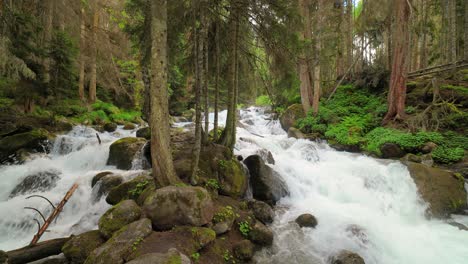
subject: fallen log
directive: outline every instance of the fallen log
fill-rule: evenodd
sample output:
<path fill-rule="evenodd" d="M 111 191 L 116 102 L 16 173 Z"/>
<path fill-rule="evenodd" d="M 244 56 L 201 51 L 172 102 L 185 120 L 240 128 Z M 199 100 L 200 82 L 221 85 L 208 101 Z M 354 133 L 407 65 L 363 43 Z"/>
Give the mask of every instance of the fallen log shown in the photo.
<path fill-rule="evenodd" d="M 59 238 L 41 242 L 34 245 L 29 245 L 25 247 L 18 249 L 6 252 L 8 256 L 8 264 L 20 264 L 27 263 L 45 258 L 52 256 L 61 254 L 61 250 L 63 246 L 71 237 L 65 238 Z"/>

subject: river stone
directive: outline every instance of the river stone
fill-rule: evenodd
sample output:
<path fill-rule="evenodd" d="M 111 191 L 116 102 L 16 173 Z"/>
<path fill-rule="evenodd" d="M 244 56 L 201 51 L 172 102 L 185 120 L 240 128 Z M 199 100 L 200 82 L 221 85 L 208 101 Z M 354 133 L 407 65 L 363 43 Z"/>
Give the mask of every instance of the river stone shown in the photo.
<path fill-rule="evenodd" d="M 114 174 L 112 172 L 108 171 L 104 171 L 99 173 L 94 176 L 91 183 L 91 187 L 94 187 L 96 183 L 104 177 L 108 175 Z"/>
<path fill-rule="evenodd" d="M 158 230 L 168 230 L 175 226 L 182 225 L 201 226 L 207 224 L 212 220 L 214 213 L 214 207 L 210 195 L 206 189 L 199 187 L 185 187 L 169 186 L 157 190 L 146 198 L 143 206 L 147 216 L 152 220 L 153 227 Z"/>
<path fill-rule="evenodd" d="M 281 198 L 288 195 L 287 185 L 270 167 L 266 165 L 259 155 L 252 155 L 243 160 L 249 170 L 250 174 L 250 181 L 252 188 L 253 197 L 258 200 L 263 201 L 271 205 L 274 205 Z"/>
<path fill-rule="evenodd" d="M 248 236 L 249 240 L 250 240 L 256 244 L 263 246 L 269 246 L 273 244 L 273 233 L 271 229 L 263 224 L 259 221 L 256 221 L 254 225 L 252 226 L 250 232 L 249 230 Z"/>
<path fill-rule="evenodd" d="M 257 150 L 256 154 L 258 154 L 266 163 L 274 165 L 275 163 L 274 157 L 273 156 L 271 152 L 265 149 L 259 149 L 261 150 Z"/>
<path fill-rule="evenodd" d="M 449 225 L 456 227 L 460 230 L 464 231 L 468 231 L 468 227 L 460 223 L 452 221 L 453 222 L 448 222 Z"/>
<path fill-rule="evenodd" d="M 109 193 L 111 189 L 123 183 L 123 178 L 121 177 L 122 176 L 110 174 L 112 175 L 107 175 L 101 178 L 93 188 L 93 196 L 94 194 L 96 200 L 100 200 L 102 196 L 103 196 Z"/>
<path fill-rule="evenodd" d="M 220 161 L 218 170 L 220 181 L 220 193 L 225 195 L 238 198 L 243 197 L 248 187 L 248 179 L 243 166 L 237 159 L 232 159 L 230 160 L 223 160 L 221 163 Z"/>
<path fill-rule="evenodd" d="M 42 129 L 36 129 L 23 133 L 16 134 L 9 136 L 3 137 L 0 141 L 0 164 L 6 162 L 7 162 L 15 157 L 17 151 L 23 150 L 27 152 L 39 152 L 44 151 L 44 148 L 50 136 L 46 130 Z"/>
<path fill-rule="evenodd" d="M 310 214 L 303 214 L 296 218 L 295 222 L 301 227 L 309 227 L 314 228 L 316 227 L 318 223 L 316 217 Z"/>
<path fill-rule="evenodd" d="M 62 248 L 62 251 L 70 264 L 81 264 L 85 262 L 87 258 L 91 253 L 94 250 L 103 244 L 105 241 L 101 236 L 99 230 L 95 230 L 87 232 L 74 236 L 68 241 L 65 244 Z"/>
<path fill-rule="evenodd" d="M 421 148 L 421 152 L 425 154 L 431 153 L 437 146 L 438 145 L 433 142 L 428 142 L 424 144 Z"/>
<path fill-rule="evenodd" d="M 403 150 L 398 144 L 392 143 L 383 143 L 385 144 L 381 145 L 380 150 L 382 154 L 382 158 L 387 158 L 385 159 L 392 158 L 399 158 L 403 157 L 406 153 Z"/>
<path fill-rule="evenodd" d="M 61 172 L 52 168 L 51 170 L 43 171 L 26 176 L 12 191 L 8 197 L 14 197 L 18 195 L 21 195 L 29 193 L 38 192 L 42 192 L 50 190 L 54 188 L 60 179 L 59 174 L 60 176 Z"/>
<path fill-rule="evenodd" d="M 290 106 L 289 106 L 280 117 L 280 123 L 282 127 L 285 131 L 288 131 L 290 127 L 291 127 L 295 126 L 296 122 L 298 119 L 306 117 L 303 108 L 301 104 L 294 104 Z"/>
<path fill-rule="evenodd" d="M 233 248 L 234 256 L 240 260 L 244 261 L 248 261 L 252 259 L 254 254 L 254 245 L 251 241 L 247 240 L 242 240 L 233 246 Z"/>
<path fill-rule="evenodd" d="M 123 183 L 117 186 L 112 188 L 106 198 L 106 202 L 112 205 L 114 205 L 124 200 L 131 199 L 136 201 L 143 192 L 148 188 L 151 188 L 155 186 L 154 179 L 149 175 L 145 173 L 145 174 L 140 175 L 129 181 Z"/>
<path fill-rule="evenodd" d="M 142 255 L 126 263 L 129 264 L 184 264 L 190 264 L 192 263 L 188 257 L 180 252 L 173 248 L 172 248 L 166 253 L 151 253 Z"/>
<path fill-rule="evenodd" d="M 116 131 L 117 127 L 117 124 L 109 122 L 103 125 L 103 130 L 107 132 L 112 132 Z"/>
<path fill-rule="evenodd" d="M 344 250 L 343 250 L 336 256 L 332 257 L 331 264 L 365 264 L 364 259 L 357 254 L 350 251 Z"/>
<path fill-rule="evenodd" d="M 136 155 L 143 147 L 146 143 L 146 139 L 140 138 L 130 137 L 120 139 L 115 142 L 110 146 L 109 157 L 106 165 L 116 165 L 117 169 L 128 170 L 132 168 L 132 163 Z"/>
<path fill-rule="evenodd" d="M 290 127 L 287 132 L 288 138 L 303 139 L 305 138 L 304 134 L 298 129 L 294 127 Z"/>
<path fill-rule="evenodd" d="M 456 177 L 452 172 L 426 166 L 422 164 L 409 162 L 407 165 L 410 174 L 418 188 L 419 192 L 424 200 L 429 203 L 429 211 L 434 217 L 441 218 L 448 217 L 450 214 L 458 212 L 466 208 L 467 204 L 466 200 L 467 194 L 464 188 L 464 181 Z"/>
<path fill-rule="evenodd" d="M 125 130 L 134 130 L 136 128 L 135 124 L 131 123 L 126 123 L 123 128 Z"/>
<path fill-rule="evenodd" d="M 255 217 L 257 219 L 263 223 L 268 224 L 273 222 L 274 214 L 273 210 L 271 206 L 264 202 L 255 200 L 250 200 L 248 203 L 248 207 L 252 210 Z"/>
<path fill-rule="evenodd" d="M 151 222 L 148 218 L 144 218 L 125 226 L 118 231 L 103 245 L 95 249 L 87 259 L 85 264 L 122 264 L 126 262 L 128 257 L 132 254 L 134 245 L 138 244 L 152 232 Z"/>
<path fill-rule="evenodd" d="M 146 127 L 138 129 L 136 133 L 136 137 L 144 138 L 148 140 L 152 139 L 151 138 L 151 131 L 150 127 Z"/>
<path fill-rule="evenodd" d="M 99 229 L 104 238 L 110 238 L 114 232 L 118 231 L 122 227 L 139 219 L 142 212 L 140 207 L 132 200 L 124 200 L 111 208 L 100 218 L 98 223 Z"/>

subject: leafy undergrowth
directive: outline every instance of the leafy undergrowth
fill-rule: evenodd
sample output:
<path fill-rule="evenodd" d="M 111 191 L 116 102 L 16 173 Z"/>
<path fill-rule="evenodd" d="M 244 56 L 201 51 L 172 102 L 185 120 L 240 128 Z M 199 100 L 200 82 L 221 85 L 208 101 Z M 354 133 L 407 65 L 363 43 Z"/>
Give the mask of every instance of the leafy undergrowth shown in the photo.
<path fill-rule="evenodd" d="M 302 131 L 306 133 L 313 133 L 318 134 L 332 142 L 344 145 L 350 145 L 359 146 L 362 150 L 381 156 L 380 147 L 385 143 L 394 143 L 398 145 L 406 152 L 418 154 L 426 143 L 431 142 L 435 143 L 437 146 L 432 154 L 434 161 L 441 163 L 453 163 L 462 159 L 465 151 L 468 149 L 468 138 L 464 136 L 451 131 L 442 133 L 440 132 L 425 132 L 411 133 L 395 129 L 382 127 L 380 125 L 383 117 L 386 112 L 386 102 L 384 98 L 371 94 L 363 90 L 359 90 L 350 85 L 340 86 L 334 97 L 329 101 L 321 101 L 318 115 L 314 116 L 310 113 L 304 118 L 297 121 L 296 126 Z M 409 106 L 406 113 L 411 114 L 416 110 Z"/>

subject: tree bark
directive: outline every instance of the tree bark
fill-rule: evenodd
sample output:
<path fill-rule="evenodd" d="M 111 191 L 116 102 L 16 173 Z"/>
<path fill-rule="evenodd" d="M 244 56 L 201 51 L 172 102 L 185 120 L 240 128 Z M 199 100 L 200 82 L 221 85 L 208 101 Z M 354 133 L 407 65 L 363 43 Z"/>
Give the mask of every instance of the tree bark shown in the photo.
<path fill-rule="evenodd" d="M 449 62 L 453 62 L 457 60 L 457 29 L 456 8 L 456 0 L 449 0 L 449 17 L 450 21 L 449 28 Z"/>
<path fill-rule="evenodd" d="M 301 101 L 303 109 L 306 114 L 310 109 L 312 100 L 311 95 L 312 88 L 310 72 L 309 65 L 310 56 L 308 56 L 308 50 L 306 47 L 302 52 L 298 60 L 299 66 L 300 92 L 301 97 Z M 302 30 L 300 34 L 300 39 L 306 44 L 311 42 L 310 14 L 310 0 L 299 0 L 299 9 L 303 22 L 303 26 Z"/>
<path fill-rule="evenodd" d="M 203 57 L 204 81 L 203 86 L 204 108 L 204 125 L 203 142 L 205 145 L 208 143 L 209 127 L 209 98 L 208 94 L 209 88 L 209 63 L 208 36 L 208 26 L 209 28 L 208 19 L 208 15 L 204 11 L 203 18 L 204 22 L 203 23 Z"/>
<path fill-rule="evenodd" d="M 353 0 L 347 0 L 347 18 L 348 24 L 347 22 L 348 27 L 347 38 L 346 43 L 347 41 L 347 64 L 348 66 L 352 65 L 353 61 L 353 38 L 354 40 L 353 25 L 354 20 L 353 17 L 353 7 L 354 5 Z"/>
<path fill-rule="evenodd" d="M 94 103 L 96 100 L 97 72 L 96 68 L 97 66 L 97 31 L 99 19 L 98 0 L 93 0 L 93 19 L 92 34 L 91 57 L 91 66 L 90 70 L 91 74 L 90 78 L 89 93 L 88 98 L 90 103 Z"/>
<path fill-rule="evenodd" d="M 321 62 L 320 58 L 321 54 L 321 45 L 322 23 L 322 19 L 320 14 L 323 10 L 324 5 L 323 0 L 317 0 L 317 8 L 315 16 L 316 20 L 315 22 L 316 26 L 315 33 L 315 43 L 314 66 L 314 85 L 313 102 L 312 106 L 314 115 L 317 115 L 319 110 L 319 105 L 321 89 Z"/>
<path fill-rule="evenodd" d="M 220 32 L 219 33 L 220 23 L 219 18 L 217 18 L 216 23 L 215 39 L 215 43 L 216 47 L 215 48 L 216 66 L 215 87 L 214 109 L 214 127 L 213 140 L 215 143 L 218 139 L 218 116 L 219 108 L 218 104 L 219 98 L 219 89 L 220 67 L 220 48 L 219 44 L 220 44 L 219 36 Z"/>
<path fill-rule="evenodd" d="M 67 238 L 59 238 L 41 242 L 37 244 L 32 246 L 28 246 L 18 249 L 7 252 L 8 258 L 8 264 L 19 264 L 28 263 L 48 257 L 56 255 L 62 253 L 62 248 L 65 243 L 71 238 L 69 237 Z"/>
<path fill-rule="evenodd" d="M 392 70 L 390 82 L 390 88 L 388 96 L 388 111 L 383 122 L 386 123 L 392 120 L 402 120 L 405 116 L 406 85 L 409 59 L 407 55 L 409 47 L 409 30 L 408 26 L 410 17 L 410 7 L 408 4 L 407 0 L 396 0 L 396 12 L 395 31 L 393 43 L 393 53 Z"/>
<path fill-rule="evenodd" d="M 465 12 L 464 19 L 464 58 L 467 62 L 468 60 L 468 2 L 465 1 L 464 12 Z"/>
<path fill-rule="evenodd" d="M 151 83 L 150 97 L 151 107 L 151 147 L 153 176 L 160 187 L 174 184 L 180 181 L 177 176 L 174 169 L 170 143 L 169 117 L 167 75 L 167 0 L 150 0 L 151 16 Z"/>
<path fill-rule="evenodd" d="M 81 3 L 81 9 L 80 34 L 80 45 L 79 50 L 80 48 L 79 67 L 79 81 L 78 85 L 79 91 L 79 97 L 81 101 L 85 101 L 85 89 L 84 85 L 85 81 L 85 58 L 84 54 L 85 50 L 86 38 L 85 33 L 86 35 L 85 22 L 85 9 L 83 5 L 83 3 Z"/>
<path fill-rule="evenodd" d="M 423 14 L 422 29 L 422 41 L 420 49 L 420 56 L 419 69 L 427 67 L 427 29 L 426 29 L 428 13 L 429 11 L 430 5 L 427 4 L 426 1 L 421 1 L 421 6 Z"/>
<path fill-rule="evenodd" d="M 53 23 L 54 9 L 54 0 L 46 0 L 44 4 L 45 6 L 45 19 L 44 34 L 44 38 L 43 45 L 46 47 L 51 43 L 53 26 L 52 21 Z M 50 70 L 51 62 L 49 57 L 48 56 L 44 59 L 43 63 L 44 67 L 43 81 L 47 86 L 50 82 Z"/>

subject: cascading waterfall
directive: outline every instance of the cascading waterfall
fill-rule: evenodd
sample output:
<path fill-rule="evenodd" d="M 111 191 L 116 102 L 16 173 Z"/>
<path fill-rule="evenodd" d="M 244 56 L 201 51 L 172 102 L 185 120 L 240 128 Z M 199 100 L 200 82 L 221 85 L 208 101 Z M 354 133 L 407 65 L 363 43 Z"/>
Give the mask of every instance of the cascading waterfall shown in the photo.
<path fill-rule="evenodd" d="M 46 218 L 52 209 L 45 200 L 37 198 L 24 199 L 30 195 L 36 194 L 45 196 L 54 203 L 58 203 L 74 182 L 79 182 L 79 187 L 63 209 L 55 224 L 51 226 L 50 231 L 44 234 L 42 240 L 76 234 L 96 228 L 98 219 L 110 206 L 105 202 L 104 197 L 98 201 L 94 200 L 91 185 L 92 177 L 99 172 L 105 170 L 113 171 L 129 179 L 142 171 L 137 170 L 127 171 L 116 170 L 115 167 L 106 165 L 109 153 L 109 147 L 111 143 L 123 137 L 134 136 L 134 131 L 123 130 L 121 126 L 113 133 L 100 133 L 101 145 L 99 145 L 96 135 L 97 131 L 91 128 L 82 126 L 76 126 L 68 134 L 59 136 L 56 138 L 49 154 L 37 154 L 23 164 L 4 166 L 0 167 L 0 250 L 10 250 L 27 245 L 37 231 L 37 225 L 33 219 L 37 219 L 42 223 L 41 217 L 33 211 L 24 209 L 25 206 L 35 207 L 44 213 Z M 11 193 L 27 176 L 33 176 L 38 174 L 49 176 L 54 185 L 42 186 L 48 190 L 21 193 L 12 197 Z"/>
<path fill-rule="evenodd" d="M 275 165 L 271 165 L 288 185 L 290 196 L 283 198 L 277 206 L 275 222 L 271 226 L 275 235 L 274 245 L 269 249 L 265 249 L 256 255 L 257 263 L 289 263 L 312 264 L 327 263 L 330 257 L 342 250 L 350 250 L 362 256 L 368 264 L 448 263 L 453 264 L 468 263 L 468 233 L 439 220 L 427 220 L 424 215 L 427 206 L 417 194 L 417 188 L 405 166 L 396 161 L 378 160 L 361 155 L 335 151 L 323 143 L 288 138 L 277 121 L 271 121 L 260 108 L 250 108 L 241 112 L 241 126 L 237 130 L 236 153 L 245 157 L 252 154 L 260 154 L 270 151 L 275 159 Z M 307 228 L 301 229 L 294 223 L 295 218 L 304 213 L 311 213 L 318 218 L 319 225 L 314 229 Z M 461 223 L 468 223 L 468 216 L 454 216 L 455 220 Z M 220 120 L 225 120 L 225 111 L 220 116 Z"/>

